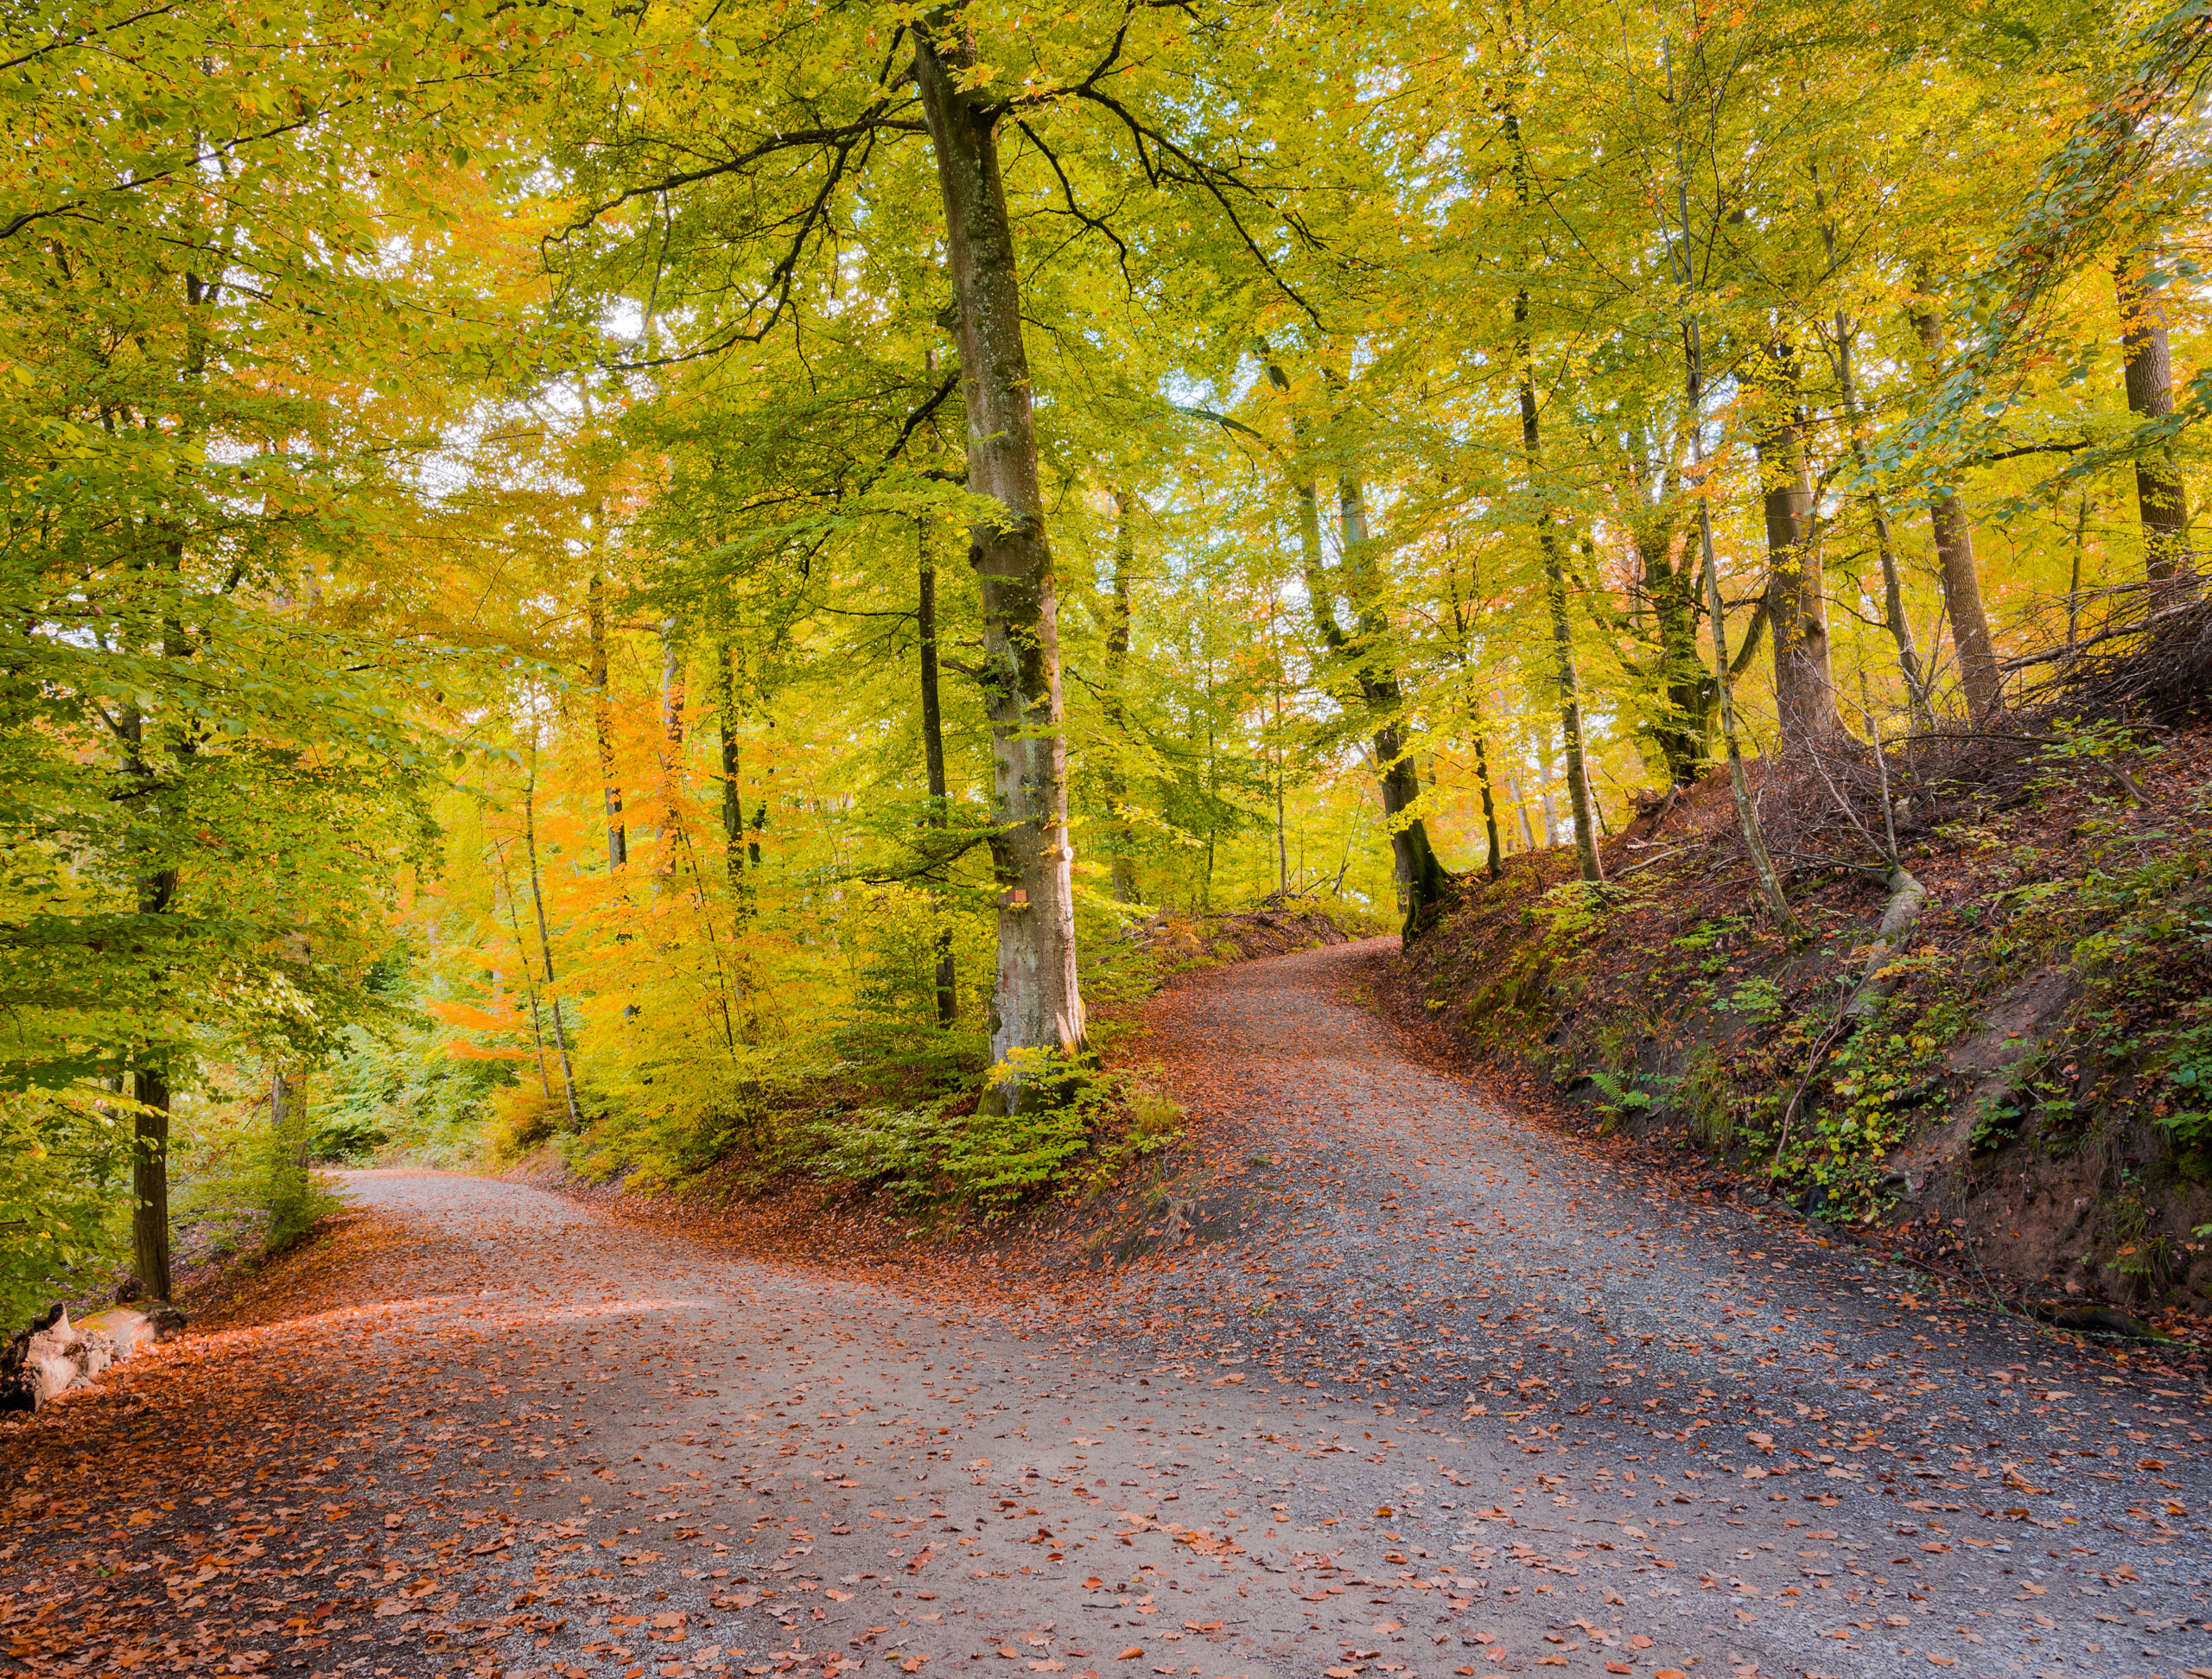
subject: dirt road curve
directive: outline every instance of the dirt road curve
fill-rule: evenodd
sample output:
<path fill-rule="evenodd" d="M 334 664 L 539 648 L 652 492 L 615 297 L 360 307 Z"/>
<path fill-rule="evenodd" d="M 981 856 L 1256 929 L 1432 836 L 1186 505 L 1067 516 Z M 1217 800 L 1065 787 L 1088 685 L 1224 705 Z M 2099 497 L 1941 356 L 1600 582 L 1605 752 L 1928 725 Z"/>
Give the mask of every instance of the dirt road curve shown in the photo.
<path fill-rule="evenodd" d="M 1910 1291 L 1915 1280 L 1672 1193 L 1428 1071 L 1356 1000 L 1375 950 L 1338 947 L 1205 974 L 1160 1000 L 1151 1045 L 1225 1170 L 1207 1192 L 1163 1207 L 1191 1243 L 1008 1311 L 750 1262 L 523 1187 L 457 1176 L 365 1173 L 353 1186 L 369 1214 L 333 1246 L 325 1294 L 166 1351 L 92 1397 L 0 1433 L 0 1612 L 16 1671 L 663 1676 L 886 1671 L 1125 1676 L 1912 1673 L 2176 1675 L 2209 1670 L 2204 1395 L 2171 1367 L 2132 1368 Z"/>

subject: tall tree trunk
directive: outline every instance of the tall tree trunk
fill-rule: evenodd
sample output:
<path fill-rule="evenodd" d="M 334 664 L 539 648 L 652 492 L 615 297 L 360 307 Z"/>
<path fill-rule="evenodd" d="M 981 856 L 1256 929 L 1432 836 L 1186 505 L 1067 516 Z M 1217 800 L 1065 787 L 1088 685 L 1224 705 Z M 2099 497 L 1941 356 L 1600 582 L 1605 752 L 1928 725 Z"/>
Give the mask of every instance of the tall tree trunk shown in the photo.
<path fill-rule="evenodd" d="M 1869 491 L 1867 501 L 1883 577 L 1885 622 L 1897 650 L 1898 665 L 1907 691 L 1909 710 L 1916 728 L 1926 733 L 1935 727 L 1930 681 L 1918 657 L 1915 638 L 1903 596 L 1900 574 L 1892 531 L 1878 493 Z M 1854 459 L 1863 467 L 1866 458 L 1863 448 L 1854 443 Z"/>
<path fill-rule="evenodd" d="M 1518 391 L 1525 461 L 1538 499 L 1536 518 L 1539 545 L 1544 559 L 1547 602 L 1550 616 L 1554 669 L 1574 838 L 1581 878 L 1588 883 L 1604 880 L 1583 745 L 1582 715 L 1559 534 L 1550 508 L 1537 480 L 1541 471 L 1541 438 L 1532 375 L 1529 342 L 1525 331 L 1528 307 L 1525 291 L 1516 297 L 1516 323 L 1522 331 L 1520 345 L 1522 366 Z"/>
<path fill-rule="evenodd" d="M 1440 863 L 1421 817 L 1402 816 L 1418 804 L 1421 790 L 1417 769 L 1404 749 L 1400 723 L 1404 696 L 1398 676 L 1382 655 L 1393 634 L 1375 576 L 1362 487 L 1355 475 L 1339 475 L 1339 502 L 1346 590 L 1359 616 L 1357 641 L 1346 634 L 1338 618 L 1322 547 L 1316 490 L 1303 417 L 1294 406 L 1290 418 L 1296 450 L 1292 482 L 1297 503 L 1303 572 L 1313 620 L 1332 654 L 1351 658 L 1363 704 L 1374 722 L 1373 747 L 1396 882 L 1407 907 L 1402 937 L 1410 938 L 1425 926 L 1445 900 L 1451 877 Z M 1266 366 L 1270 383 L 1287 396 L 1291 381 L 1271 359 Z"/>
<path fill-rule="evenodd" d="M 1514 802 L 1514 812 L 1517 824 L 1522 849 L 1524 852 L 1534 851 L 1537 847 L 1529 813 L 1529 800 L 1518 778 L 1510 770 L 1504 774 L 1507 788 Z"/>
<path fill-rule="evenodd" d="M 610 872 L 619 871 L 627 861 L 626 834 L 613 745 L 604 576 L 595 570 L 588 585 L 588 613 L 594 734 L 601 770 L 607 855 Z"/>
<path fill-rule="evenodd" d="M 1479 708 L 1473 710 L 1471 735 L 1476 758 L 1477 774 L 1487 840 L 1486 874 L 1493 882 L 1500 878 L 1502 868 L 1501 835 Z"/>
<path fill-rule="evenodd" d="M 1933 730 L 1934 723 L 1929 681 L 1918 656 L 1914 633 L 1904 606 L 1895 541 L 1891 522 L 1878 492 L 1870 488 L 1866 498 L 1883 578 L 1885 623 L 1895 646 L 1915 728 L 1923 731 Z M 1864 477 L 1871 474 L 1865 440 L 1863 419 L 1856 390 L 1853 332 L 1841 309 L 1836 315 L 1837 343 L 1836 363 L 1853 463 Z"/>
<path fill-rule="evenodd" d="M 1767 348 L 1772 371 L 1754 439 L 1765 485 L 1764 499 L 1770 570 L 1766 595 L 1768 626 L 1772 639 L 1781 752 L 1783 756 L 1832 747 L 1843 734 L 1834 686 L 1821 554 L 1812 531 L 1813 499 L 1804 452 L 1802 414 L 1796 404 L 1798 383 L 1793 352 L 1787 341 L 1777 340 Z"/>
<path fill-rule="evenodd" d="M 1132 631 L 1132 598 L 1135 550 L 1133 499 L 1126 487 L 1114 489 L 1117 520 L 1108 632 L 1105 641 L 1105 710 L 1117 736 L 1127 734 L 1126 698 Z M 1106 789 L 1112 813 L 1111 887 L 1117 903 L 1135 904 L 1140 901 L 1135 868 L 1134 834 L 1128 802 L 1127 775 L 1119 758 L 1112 758 L 1106 778 Z"/>
<path fill-rule="evenodd" d="M 1948 486 L 1930 497 L 1929 510 L 1943 592 L 1971 724 L 1983 727 L 2003 713 L 2002 680 L 1984 605 L 1972 544 L 1971 525 L 1957 493 Z M 1908 311 L 1922 343 L 1931 382 L 1938 376 L 1947 354 L 1946 334 L 1934 301 Z"/>
<path fill-rule="evenodd" d="M 937 574 L 931 546 L 934 520 L 926 515 L 918 521 L 918 638 L 919 647 L 920 722 L 929 804 L 927 824 L 942 833 L 949 824 L 949 792 L 942 731 L 936 588 Z M 956 972 L 949 929 L 936 935 L 934 985 L 937 1018 L 940 1027 L 950 1028 L 957 1018 Z"/>
<path fill-rule="evenodd" d="M 1545 722 L 1535 735 L 1535 754 L 1540 779 L 1538 783 L 1540 805 L 1543 818 L 1545 843 L 1548 848 L 1559 844 L 1559 830 L 1554 790 L 1556 784 L 1556 769 L 1551 749 L 1549 724 Z"/>
<path fill-rule="evenodd" d="M 139 1283 L 151 1299 L 168 1301 L 172 1288 L 168 1173 L 171 1096 L 164 1066 L 148 1065 L 133 1070 L 133 1093 L 139 1108 L 135 1118 L 132 1181 L 134 1272 Z"/>
<path fill-rule="evenodd" d="M 1673 787 L 1688 788 L 1711 760 L 1711 736 L 1716 697 L 1713 677 L 1706 667 L 1700 645 L 1700 606 L 1697 598 L 1698 570 L 1695 560 L 1685 554 L 1678 565 L 1673 552 L 1676 525 L 1669 517 L 1638 530 L 1637 544 L 1658 640 L 1657 685 L 1664 705 L 1660 715 L 1648 728 L 1647 736 L 1656 747 Z"/>
<path fill-rule="evenodd" d="M 518 907 L 503 844 L 493 847 L 499 863 L 500 879 L 507 902 L 511 930 L 516 941 L 532 1027 L 534 1060 L 540 1079 L 542 1094 L 549 1103 L 552 1094 L 545 1063 L 542 1018 L 532 962 L 520 922 Z"/>
<path fill-rule="evenodd" d="M 1087 1039 L 1077 975 L 1055 582 L 1045 526 L 1016 266 L 995 140 L 1002 95 L 988 86 L 963 90 L 957 84 L 971 55 L 965 43 L 935 37 L 947 14 L 938 12 L 916 23 L 915 74 L 945 208 L 947 258 L 956 300 L 968 436 L 968 487 L 998 505 L 971 527 L 969 556 L 979 577 L 985 626 L 983 690 L 993 738 L 995 827 L 992 851 L 1001 892 L 991 1038 L 993 1060 L 1003 1064 L 1015 1050 L 1080 1051 Z M 1017 1105 L 1019 1084 L 999 1086 L 997 1099 Z"/>
<path fill-rule="evenodd" d="M 682 757 L 685 729 L 683 669 L 678 620 L 671 618 L 663 621 L 660 633 L 663 652 L 661 686 L 661 744 L 658 755 L 660 820 L 658 874 L 672 878 L 677 868 L 677 855 L 684 836 L 681 803 Z"/>
<path fill-rule="evenodd" d="M 555 964 L 550 948 L 549 923 L 544 906 L 535 832 L 534 773 L 525 785 L 524 806 L 526 852 L 536 923 L 540 941 L 543 978 L 548 989 L 556 1044 L 563 1077 L 563 1096 L 568 1116 L 573 1129 L 582 1129 L 575 1093 L 573 1067 L 560 999 L 556 989 Z"/>
<path fill-rule="evenodd" d="M 1403 735 L 1404 696 L 1396 670 L 1382 655 L 1395 633 L 1384 607 L 1360 480 L 1348 474 L 1339 478 L 1339 511 L 1347 587 L 1359 614 L 1359 644 L 1356 651 L 1357 677 L 1370 715 L 1378 720 L 1372 737 L 1396 875 L 1406 896 L 1404 937 L 1410 939 L 1426 927 L 1445 900 L 1450 878 L 1436 853 L 1421 817 L 1408 814 L 1422 796 L 1419 773 Z"/>
<path fill-rule="evenodd" d="M 1726 620 L 1708 499 L 1700 495 L 1696 501 L 1700 553 L 1714 652 L 1714 667 L 1719 674 L 1718 701 L 1733 799 L 1761 897 L 1779 929 L 1793 944 L 1801 938 L 1799 926 L 1789 907 L 1780 878 L 1766 847 L 1743 760 L 1732 693 L 1734 677 L 1726 639 Z M 1700 326 L 1693 314 L 1683 327 L 1693 467 L 1702 468 L 1703 374 Z M 1687 207 L 1683 212 L 1687 238 Z"/>
<path fill-rule="evenodd" d="M 742 795 L 741 739 L 738 734 L 735 658 L 731 643 L 726 638 L 718 641 L 716 653 L 717 685 L 716 714 L 721 787 L 720 812 L 724 837 L 725 869 L 732 888 L 734 916 L 741 925 L 748 917 L 750 893 L 746 877 L 745 824 Z"/>
<path fill-rule="evenodd" d="M 2173 409 L 2168 328 L 2162 301 L 2145 287 L 2151 249 L 2146 243 L 2130 252 L 2115 265 L 2115 285 L 2121 321 L 2125 385 L 2131 410 L 2142 421 L 2169 417 Z M 2177 576 L 2189 558 L 2189 512 L 2184 482 L 2169 447 L 2163 445 L 2137 458 L 2136 478 L 2147 576 L 2154 581 Z"/>
<path fill-rule="evenodd" d="M 1535 391 L 1535 356 L 1529 327 L 1529 297 L 1525 286 L 1515 293 L 1514 314 L 1518 364 L 1518 395 L 1524 459 L 1536 506 L 1537 535 L 1545 565 L 1547 597 L 1551 620 L 1554 664 L 1577 852 L 1581 877 L 1586 882 L 1601 881 L 1603 872 L 1583 744 L 1583 721 L 1566 593 L 1564 559 L 1550 502 L 1543 485 L 1540 423 Z M 1518 201 L 1524 213 L 1530 207 L 1533 183 L 1516 111 L 1509 103 L 1501 111 L 1510 150 Z"/>

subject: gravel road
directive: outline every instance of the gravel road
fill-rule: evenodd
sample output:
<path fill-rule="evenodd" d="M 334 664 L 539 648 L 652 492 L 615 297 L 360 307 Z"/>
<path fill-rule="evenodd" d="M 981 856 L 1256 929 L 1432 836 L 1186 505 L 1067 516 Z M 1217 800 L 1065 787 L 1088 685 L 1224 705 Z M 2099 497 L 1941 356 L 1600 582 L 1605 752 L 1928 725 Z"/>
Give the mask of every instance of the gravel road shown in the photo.
<path fill-rule="evenodd" d="M 0 1491 L 16 1491 L 0 1623 L 60 1626 L 152 1571 L 135 1649 L 220 1651 L 204 1669 L 277 1674 L 659 1676 L 887 1671 L 1091 1676 L 1637 1674 L 2208 1673 L 2204 1394 L 2163 1364 L 2138 1369 L 1929 1292 L 1925 1280 L 1815 1244 L 1815 1232 L 1707 1205 L 1605 1147 L 1557 1135 L 1428 1065 L 1362 1001 L 1382 958 L 1372 944 L 1323 950 L 1197 975 L 1156 1000 L 1148 1041 L 1212 1161 L 1153 1203 L 1159 1250 L 1007 1300 L 947 1298 L 756 1262 L 531 1187 L 448 1173 L 351 1173 L 353 1197 L 401 1241 L 344 1307 L 201 1344 L 0 1441 Z M 196 1427 L 184 1373 L 217 1360 L 322 1421 L 237 1491 L 74 1549 L 60 1523 L 75 1473 L 79 1525 L 114 1430 Z M 243 1555 L 290 1561 L 315 1607 L 254 1624 Z M 13 1670 L 107 1671 L 98 1648 L 17 1632 Z"/>

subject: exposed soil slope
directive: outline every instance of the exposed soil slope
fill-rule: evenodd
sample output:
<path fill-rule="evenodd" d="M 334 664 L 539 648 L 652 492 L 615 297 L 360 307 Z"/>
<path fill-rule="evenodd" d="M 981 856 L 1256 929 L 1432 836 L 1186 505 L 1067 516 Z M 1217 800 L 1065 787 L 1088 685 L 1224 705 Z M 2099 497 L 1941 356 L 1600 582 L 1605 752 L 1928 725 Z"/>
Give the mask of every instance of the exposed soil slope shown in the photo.
<path fill-rule="evenodd" d="M 2139 752 L 2109 736 L 2057 754 L 2021 744 L 2022 768 L 1984 802 L 1956 788 L 1938 812 L 1900 809 L 1902 858 L 1930 899 L 1885 976 L 1895 990 L 1861 1022 L 1847 1014 L 1886 899 L 1878 876 L 1798 855 L 1792 900 L 1815 942 L 1793 951 L 1758 916 L 1725 778 L 1717 774 L 1606 849 L 1612 886 L 1599 898 L 1573 884 L 1571 851 L 1515 859 L 1502 882 L 1468 881 L 1467 902 L 1407 954 L 1402 973 L 1420 1007 L 1503 1070 L 1522 1072 L 1573 1099 L 1592 1123 L 1679 1150 L 1692 1167 L 1756 1205 L 1770 1197 L 2073 1321 L 2103 1304 L 2187 1330 L 2212 1313 L 2212 1262 L 2194 1231 L 2212 1218 L 2212 734 L 2171 734 Z M 1845 851 L 1840 824 L 1799 844 Z"/>

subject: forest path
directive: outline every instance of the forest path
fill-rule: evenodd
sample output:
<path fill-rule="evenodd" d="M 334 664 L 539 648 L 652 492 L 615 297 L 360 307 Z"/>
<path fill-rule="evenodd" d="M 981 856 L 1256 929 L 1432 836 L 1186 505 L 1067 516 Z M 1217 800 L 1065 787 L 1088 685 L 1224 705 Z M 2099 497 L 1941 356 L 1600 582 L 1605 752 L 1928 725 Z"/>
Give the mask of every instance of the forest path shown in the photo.
<path fill-rule="evenodd" d="M 1136 1262 L 981 1301 L 733 1257 L 709 1243 L 520 1185 L 437 1173 L 353 1173 L 359 1213 L 219 1326 L 125 1368 L 101 1391 L 0 1431 L 0 1611 L 16 1670 L 615 1676 L 861 1672 L 1240 1676 L 1904 1672 L 2177 1674 L 2207 1661 L 2199 1396 L 1905 1292 L 1910 1282 L 1675 1192 L 1426 1067 L 1356 995 L 1376 978 L 1373 946 L 1313 951 L 1192 976 L 1154 1002 L 1150 1042 L 1227 1186 L 1222 1236 Z"/>

